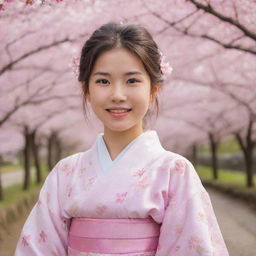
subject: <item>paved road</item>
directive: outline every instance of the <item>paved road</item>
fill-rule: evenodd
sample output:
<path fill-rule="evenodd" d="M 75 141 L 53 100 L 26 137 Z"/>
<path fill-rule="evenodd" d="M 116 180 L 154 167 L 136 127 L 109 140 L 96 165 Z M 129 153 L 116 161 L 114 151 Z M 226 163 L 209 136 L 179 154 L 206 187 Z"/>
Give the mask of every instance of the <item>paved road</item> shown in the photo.
<path fill-rule="evenodd" d="M 24 171 L 22 170 L 16 170 L 18 171 L 14 171 L 6 173 L 2 173 L 1 176 L 3 188 L 5 188 L 12 185 L 22 183 L 23 181 Z M 35 175 L 35 169 L 31 169 L 31 178 L 34 179 Z M 2 256 L 1 253 L 0 256 Z"/>
<path fill-rule="evenodd" d="M 230 256 L 256 256 L 256 212 L 250 208 L 244 203 L 229 197 L 224 196 L 219 192 L 207 188 L 208 193 L 209 192 L 212 202 L 222 233 L 230 254 Z"/>
<path fill-rule="evenodd" d="M 210 195 L 215 212 L 223 235 L 230 254 L 230 256 L 256 256 L 256 213 L 254 212 L 243 203 L 235 200 L 211 189 L 207 189 Z M 4 242 L 0 242 L 0 256 L 13 256 L 13 252 L 17 242 L 21 228 L 25 220 L 24 216 L 19 222 L 14 224 L 10 226 L 9 234 L 6 238 Z"/>

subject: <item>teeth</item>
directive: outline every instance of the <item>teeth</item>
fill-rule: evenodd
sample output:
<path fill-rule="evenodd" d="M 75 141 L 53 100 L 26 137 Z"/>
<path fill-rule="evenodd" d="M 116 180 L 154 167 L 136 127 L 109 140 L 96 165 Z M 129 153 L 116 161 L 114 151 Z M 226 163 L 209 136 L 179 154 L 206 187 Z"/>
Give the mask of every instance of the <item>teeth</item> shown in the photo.
<path fill-rule="evenodd" d="M 109 110 L 110 112 L 119 113 L 128 112 L 130 110 Z"/>

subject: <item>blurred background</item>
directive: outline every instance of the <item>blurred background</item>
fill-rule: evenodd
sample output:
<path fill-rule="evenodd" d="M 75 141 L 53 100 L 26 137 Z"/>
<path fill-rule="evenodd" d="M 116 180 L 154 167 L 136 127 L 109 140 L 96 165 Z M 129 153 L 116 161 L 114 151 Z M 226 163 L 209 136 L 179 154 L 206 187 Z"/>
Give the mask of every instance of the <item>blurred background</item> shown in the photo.
<path fill-rule="evenodd" d="M 158 119 L 153 114 L 149 122 L 150 128 L 157 131 L 164 147 L 168 150 L 182 154 L 192 161 L 202 181 L 210 195 L 219 224 L 231 256 L 254 256 L 256 251 L 256 194 L 255 155 L 254 151 L 256 140 L 256 2 L 252 0 L 130 0 L 0 0 L 0 181 L 0 256 L 12 256 L 23 224 L 31 208 L 37 199 L 39 190 L 45 178 L 57 161 L 66 156 L 89 148 L 98 132 L 103 131 L 101 126 L 89 108 L 89 122 L 85 121 L 82 105 L 82 95 L 76 72 L 77 58 L 85 41 L 96 28 L 109 21 L 142 24 L 151 32 L 165 58 L 173 68 L 172 74 L 168 76 L 159 95 L 160 109 Z"/>

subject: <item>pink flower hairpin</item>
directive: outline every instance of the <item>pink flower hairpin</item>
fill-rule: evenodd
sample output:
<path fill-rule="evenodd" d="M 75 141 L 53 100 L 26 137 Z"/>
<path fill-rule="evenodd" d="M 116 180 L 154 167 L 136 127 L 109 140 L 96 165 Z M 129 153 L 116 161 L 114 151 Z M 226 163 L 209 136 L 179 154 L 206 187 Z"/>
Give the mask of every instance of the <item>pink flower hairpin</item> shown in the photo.
<path fill-rule="evenodd" d="M 167 60 L 166 62 L 166 57 L 164 56 L 162 52 L 160 52 L 161 58 L 160 62 L 161 70 L 163 74 L 163 78 L 166 79 L 166 77 L 170 75 L 172 73 L 173 69 L 169 62 Z"/>

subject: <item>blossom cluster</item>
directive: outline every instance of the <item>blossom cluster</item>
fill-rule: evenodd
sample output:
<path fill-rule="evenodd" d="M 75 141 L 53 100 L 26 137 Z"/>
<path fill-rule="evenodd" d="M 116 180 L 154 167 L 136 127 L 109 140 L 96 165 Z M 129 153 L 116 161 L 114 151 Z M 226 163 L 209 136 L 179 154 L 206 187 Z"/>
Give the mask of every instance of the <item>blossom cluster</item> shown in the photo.
<path fill-rule="evenodd" d="M 21 1 L 26 5 L 28 6 L 28 5 L 32 6 L 33 5 L 38 6 L 48 4 L 52 4 L 53 0 L 25 0 Z M 18 0 L 0 0 L 0 11 L 4 11 L 6 9 L 6 5 L 9 3 L 16 1 Z M 63 0 L 54 0 L 55 3 L 59 3 L 65 1 Z"/>
<path fill-rule="evenodd" d="M 166 62 L 166 57 L 164 56 L 162 52 L 160 52 L 161 58 L 160 63 L 161 69 L 163 76 L 164 79 L 168 78 L 166 77 L 168 76 L 172 73 L 173 69 L 169 62 L 167 60 Z"/>

